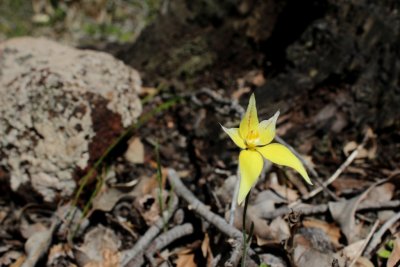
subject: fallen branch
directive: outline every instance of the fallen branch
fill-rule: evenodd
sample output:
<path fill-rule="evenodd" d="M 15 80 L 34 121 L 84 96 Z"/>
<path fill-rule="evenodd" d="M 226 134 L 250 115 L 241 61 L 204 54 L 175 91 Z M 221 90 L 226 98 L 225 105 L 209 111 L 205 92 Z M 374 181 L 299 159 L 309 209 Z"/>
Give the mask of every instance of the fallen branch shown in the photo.
<path fill-rule="evenodd" d="M 184 236 L 189 235 L 193 233 L 193 228 L 192 224 L 188 223 L 185 224 L 177 226 L 166 232 L 157 237 L 150 245 L 146 253 L 145 254 L 152 266 L 157 266 L 153 257 L 153 254 L 158 251 L 170 244 L 176 240 Z"/>
<path fill-rule="evenodd" d="M 321 186 L 313 190 L 307 195 L 302 198 L 302 200 L 307 200 L 315 196 L 324 190 L 324 188 L 328 186 L 336 180 L 351 163 L 352 163 L 359 153 L 359 152 L 364 146 L 368 139 L 371 134 L 370 130 L 368 130 L 363 139 L 363 140 L 360 145 L 357 146 L 357 147 L 334 173 L 324 182 L 323 182 Z"/>
<path fill-rule="evenodd" d="M 395 223 L 399 220 L 400 220 L 400 212 L 398 212 L 383 224 L 379 231 L 375 233 L 371 241 L 366 249 L 365 248 L 364 256 L 370 258 L 372 251 L 381 243 L 384 233 Z"/>
<path fill-rule="evenodd" d="M 186 200 L 190 206 L 190 208 L 196 212 L 202 217 L 212 224 L 219 230 L 226 235 L 237 240 L 241 243 L 243 242 L 242 232 L 228 224 L 223 218 L 216 214 L 210 211 L 202 202 L 198 200 L 195 196 L 182 182 L 175 170 L 169 168 L 168 173 L 168 179 L 174 190 L 176 194 Z M 259 266 L 252 260 L 248 262 L 247 266 Z M 248 253 L 249 256 L 255 255 L 255 252 L 249 248 Z"/>
<path fill-rule="evenodd" d="M 50 228 L 44 231 L 37 232 L 30 237 L 25 244 L 25 250 L 27 255 L 25 260 L 20 267 L 32 267 L 36 266 L 37 262 L 43 257 L 48 250 L 52 242 L 53 235 L 56 230 L 61 225 L 62 221 L 56 214 L 52 220 L 52 224 L 51 224 Z"/>
<path fill-rule="evenodd" d="M 379 220 L 376 220 L 370 232 L 364 242 L 362 246 L 357 252 L 356 256 L 354 258 L 351 262 L 349 266 L 349 267 L 353 267 L 361 256 L 363 252 L 367 246 L 376 230 L 379 224 Z"/>
<path fill-rule="evenodd" d="M 137 266 L 135 259 L 138 255 L 142 255 L 141 253 L 148 247 L 153 240 L 159 233 L 163 229 L 165 222 L 168 222 L 172 216 L 178 205 L 178 198 L 175 196 L 173 196 L 173 200 L 171 206 L 168 210 L 164 211 L 162 215 L 146 232 L 136 243 L 131 249 L 123 251 L 121 254 L 120 266 L 132 267 Z"/>
<path fill-rule="evenodd" d="M 285 206 L 277 209 L 271 212 L 265 213 L 260 216 L 264 219 L 270 220 L 280 216 L 289 214 L 293 211 L 298 212 L 304 215 L 311 215 L 324 213 L 328 211 L 328 204 L 321 204 L 319 205 L 302 207 L 298 207 L 290 208 Z M 384 210 L 396 208 L 400 207 L 400 200 L 391 200 L 393 201 L 382 202 L 366 203 L 362 203 L 357 207 L 356 211 L 359 212 L 367 210 Z"/>

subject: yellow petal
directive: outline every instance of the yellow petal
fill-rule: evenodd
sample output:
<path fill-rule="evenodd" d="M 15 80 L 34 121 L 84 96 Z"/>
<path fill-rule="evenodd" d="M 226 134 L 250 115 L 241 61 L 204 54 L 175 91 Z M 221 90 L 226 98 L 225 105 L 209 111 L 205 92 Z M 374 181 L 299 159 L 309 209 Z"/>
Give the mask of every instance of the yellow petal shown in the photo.
<path fill-rule="evenodd" d="M 276 122 L 280 113 L 281 112 L 277 111 L 274 116 L 267 120 L 260 122 L 259 127 L 259 131 L 260 137 L 259 145 L 264 145 L 268 144 L 273 140 L 275 136 L 276 126 Z"/>
<path fill-rule="evenodd" d="M 239 206 L 245 199 L 250 190 L 257 180 L 261 172 L 263 165 L 263 159 L 261 155 L 257 151 L 251 150 L 243 150 L 240 152 L 239 159 L 240 181 L 240 185 L 238 199 Z"/>
<path fill-rule="evenodd" d="M 294 169 L 299 172 L 306 182 L 312 185 L 312 183 L 304 167 L 301 162 L 286 146 L 277 143 L 273 143 L 262 147 L 255 148 L 262 154 L 262 156 L 274 163 L 280 165 L 288 166 Z"/>
<path fill-rule="evenodd" d="M 248 106 L 245 114 L 240 123 L 239 131 L 242 138 L 244 139 L 253 138 L 257 136 L 258 136 L 258 124 L 259 124 L 257 112 L 255 98 L 253 93 L 250 98 Z"/>
<path fill-rule="evenodd" d="M 238 128 L 225 128 L 225 127 L 221 125 L 221 126 L 223 129 L 229 136 L 235 144 L 239 147 L 243 149 L 246 147 L 243 139 L 240 137 L 239 130 Z"/>

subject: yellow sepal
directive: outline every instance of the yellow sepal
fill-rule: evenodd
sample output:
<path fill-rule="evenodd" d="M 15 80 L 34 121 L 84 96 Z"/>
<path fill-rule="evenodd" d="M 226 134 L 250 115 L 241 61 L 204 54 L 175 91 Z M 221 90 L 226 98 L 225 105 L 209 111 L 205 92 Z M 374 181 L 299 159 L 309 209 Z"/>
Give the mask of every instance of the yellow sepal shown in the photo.
<path fill-rule="evenodd" d="M 304 179 L 308 184 L 313 185 L 303 165 L 299 159 L 285 146 L 277 143 L 273 143 L 262 147 L 255 148 L 260 152 L 263 157 L 267 159 L 276 164 L 290 167 L 296 170 Z"/>
<path fill-rule="evenodd" d="M 244 141 L 241 137 L 239 133 L 239 129 L 237 128 L 225 128 L 225 127 L 221 125 L 222 129 L 226 132 L 235 144 L 239 147 L 243 149 L 246 148 L 245 142 Z"/>
<path fill-rule="evenodd" d="M 241 134 L 242 139 L 246 140 L 247 139 L 252 139 L 258 136 L 258 126 L 259 124 L 257 112 L 255 98 L 253 93 L 250 98 L 248 106 L 245 114 L 240 123 L 239 130 L 240 136 Z"/>
<path fill-rule="evenodd" d="M 274 139 L 276 130 L 276 122 L 280 113 L 281 112 L 277 111 L 274 116 L 267 120 L 261 121 L 259 125 L 259 136 L 260 134 L 259 141 L 259 145 L 264 145 L 268 144 Z"/>
<path fill-rule="evenodd" d="M 240 183 L 238 199 L 239 206 L 245 199 L 247 195 L 252 187 L 256 182 L 260 174 L 263 167 L 263 159 L 261 155 L 257 151 L 251 150 L 243 150 L 240 152 L 239 159 Z"/>

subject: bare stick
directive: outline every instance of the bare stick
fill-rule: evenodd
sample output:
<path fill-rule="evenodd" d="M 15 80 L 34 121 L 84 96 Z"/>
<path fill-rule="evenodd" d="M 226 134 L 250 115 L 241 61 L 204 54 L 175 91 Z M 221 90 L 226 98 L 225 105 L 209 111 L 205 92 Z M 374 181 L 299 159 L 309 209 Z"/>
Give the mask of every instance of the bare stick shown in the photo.
<path fill-rule="evenodd" d="M 147 248 L 152 241 L 158 234 L 163 228 L 165 222 L 168 222 L 178 205 L 178 198 L 175 196 L 173 196 L 173 201 L 171 206 L 168 210 L 164 211 L 162 215 L 146 232 L 136 243 L 131 249 L 123 251 L 121 257 L 120 266 L 124 266 L 128 267 L 135 266 L 132 260 L 146 248 Z"/>
<path fill-rule="evenodd" d="M 39 232 L 37 232 L 30 237 L 25 244 L 25 248 L 27 256 L 21 267 L 34 267 L 42 256 L 47 252 L 51 244 L 53 235 L 56 230 L 61 225 L 62 221 L 56 214 L 52 219 L 52 223 L 49 229 Z"/>
<path fill-rule="evenodd" d="M 370 232 L 364 242 L 362 246 L 350 264 L 349 267 L 352 267 L 357 261 L 360 257 L 371 239 L 377 228 L 379 224 L 379 220 L 376 220 Z"/>
<path fill-rule="evenodd" d="M 384 234 L 392 225 L 400 219 L 400 212 L 398 212 L 383 224 L 383 225 L 379 230 L 379 231 L 375 233 L 371 241 L 366 249 L 363 255 L 369 258 L 373 250 L 378 246 L 381 241 Z"/>
<path fill-rule="evenodd" d="M 305 160 L 292 146 L 285 142 L 281 137 L 277 136 L 275 136 L 276 141 L 277 141 L 288 148 L 301 162 L 316 180 L 314 181 L 321 187 L 321 191 L 323 190 L 329 194 L 334 200 L 339 200 L 339 198 L 330 190 L 320 181 L 321 179 L 318 174 L 314 167 Z M 291 207 L 301 202 L 297 201 L 290 204 Z"/>
<path fill-rule="evenodd" d="M 329 179 L 325 181 L 322 185 L 326 187 L 336 180 L 345 169 L 351 164 L 358 154 L 361 147 L 360 145 L 356 150 L 354 150 L 346 160 L 335 172 Z M 308 195 L 304 197 L 304 200 L 310 199 L 322 191 L 323 191 L 323 186 L 319 187 L 310 192 Z"/>
<path fill-rule="evenodd" d="M 304 215 L 310 215 L 324 213 L 328 211 L 328 204 L 320 204 L 320 205 L 301 207 L 298 206 L 293 208 L 286 207 L 282 207 L 277 209 L 272 212 L 262 214 L 262 218 L 267 220 L 272 219 L 284 215 L 290 214 L 292 211 L 299 212 Z M 396 208 L 400 207 L 400 200 L 391 200 L 393 201 L 382 202 L 362 203 L 357 207 L 356 211 L 358 212 L 368 210 L 383 210 Z"/>
<path fill-rule="evenodd" d="M 210 211 L 202 202 L 198 200 L 195 196 L 182 182 L 176 171 L 172 169 L 168 169 L 168 179 L 175 191 L 177 195 L 181 197 L 186 200 L 192 209 L 226 235 L 237 240 L 241 243 L 242 241 L 242 233 L 237 229 L 227 223 L 223 218 L 216 214 Z M 247 266 L 258 266 L 253 261 L 249 261 Z M 249 248 L 248 253 L 249 256 L 255 255 L 255 252 Z"/>
<path fill-rule="evenodd" d="M 160 250 L 176 240 L 184 236 L 189 235 L 193 233 L 193 228 L 192 224 L 188 223 L 185 224 L 177 226 L 166 232 L 157 237 L 150 245 L 146 253 L 145 254 L 149 261 L 154 263 L 153 254 L 156 252 Z M 156 266 L 157 265 L 153 263 L 152 266 Z"/>

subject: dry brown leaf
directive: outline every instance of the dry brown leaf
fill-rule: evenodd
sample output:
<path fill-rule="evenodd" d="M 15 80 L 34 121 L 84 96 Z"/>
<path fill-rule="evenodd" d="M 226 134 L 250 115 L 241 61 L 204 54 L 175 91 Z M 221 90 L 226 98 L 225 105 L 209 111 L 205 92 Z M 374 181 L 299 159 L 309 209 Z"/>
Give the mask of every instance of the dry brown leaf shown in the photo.
<path fill-rule="evenodd" d="M 274 243 L 276 244 L 288 239 L 290 236 L 290 230 L 287 222 L 281 217 L 278 217 L 273 220 L 269 226 L 265 227 L 266 228 L 260 227 L 257 231 L 253 231 L 256 237 L 257 243 L 259 246 L 263 246 L 269 244 Z"/>
<path fill-rule="evenodd" d="M 99 225 L 87 233 L 84 238 L 84 242 L 82 246 L 78 248 L 74 251 L 75 255 L 77 261 L 80 266 L 102 266 L 100 265 L 90 265 L 93 264 L 106 263 L 106 260 L 110 263 L 114 261 L 118 257 L 118 263 L 119 257 L 118 250 L 121 242 L 117 235 L 110 229 L 103 226 Z M 116 265 L 103 265 L 106 266 L 118 266 Z"/>
<path fill-rule="evenodd" d="M 277 178 L 277 177 L 276 173 L 275 175 L 271 175 L 270 180 L 269 178 L 270 184 L 270 188 L 274 190 L 277 194 L 287 199 L 289 203 L 296 201 L 299 197 L 298 193 L 294 190 L 285 186 L 280 185 Z"/>
<path fill-rule="evenodd" d="M 340 243 L 339 241 L 341 234 L 340 235 L 340 230 L 336 225 L 327 223 L 327 222 L 315 219 L 307 219 L 303 221 L 303 226 L 308 228 L 312 227 L 321 229 L 322 230 L 329 236 L 330 240 L 336 247 L 340 247 Z"/>
<path fill-rule="evenodd" d="M 47 262 L 47 266 L 56 266 L 56 262 L 58 258 L 70 256 L 72 256 L 72 252 L 69 246 L 64 244 L 58 244 L 51 247 L 49 252 Z"/>
<path fill-rule="evenodd" d="M 8 266 L 13 267 L 18 267 L 22 266 L 26 259 L 27 258 L 23 255 L 21 255 L 15 262 Z"/>
<path fill-rule="evenodd" d="M 99 261 L 91 261 L 84 265 L 84 267 L 114 267 L 119 266 L 119 264 L 120 256 L 118 252 L 105 248 L 102 252 L 102 261 L 98 262 Z"/>
<path fill-rule="evenodd" d="M 201 245 L 201 248 L 203 256 L 204 257 L 205 257 L 206 259 L 209 248 L 209 237 L 207 233 L 205 233 L 205 236 L 203 241 Z"/>
<path fill-rule="evenodd" d="M 361 201 L 365 199 L 370 192 L 376 187 L 383 182 L 377 182 L 372 185 L 360 195 L 348 200 L 342 200 L 338 202 L 329 202 L 328 204 L 329 210 L 333 218 L 340 226 L 342 231 L 346 238 L 349 243 L 355 242 L 360 229 L 356 227 L 355 218 L 355 213 L 357 208 Z"/>
<path fill-rule="evenodd" d="M 123 189 L 123 185 L 113 186 L 111 187 L 106 183 L 103 184 L 101 189 L 94 199 L 92 206 L 92 210 L 99 210 L 108 212 L 112 210 L 119 200 L 126 197 L 141 197 L 149 193 L 157 186 L 157 182 L 155 177 L 142 176 L 136 180 L 134 180 L 138 182 L 132 183 L 132 182 Z"/>
<path fill-rule="evenodd" d="M 29 224 L 27 220 L 25 219 L 21 219 L 20 230 L 20 232 L 23 237 L 27 239 L 37 232 L 46 231 L 48 228 L 43 224 L 39 222 L 37 223 Z"/>
<path fill-rule="evenodd" d="M 390 201 L 393 197 L 395 189 L 395 185 L 391 183 L 388 182 L 377 186 L 371 189 L 369 193 L 367 194 L 366 198 L 362 200 L 362 203 L 366 203 L 371 202 L 371 203 L 382 202 Z"/>
<path fill-rule="evenodd" d="M 159 220 L 160 214 L 163 212 L 160 210 L 159 195 L 160 195 L 158 186 L 152 189 L 151 194 L 147 194 L 141 197 L 136 198 L 134 204 L 135 208 L 139 211 L 141 215 L 147 224 L 148 225 L 153 225 L 155 221 Z M 163 209 L 167 209 L 168 205 L 167 201 L 169 194 L 166 190 L 162 190 L 161 194 L 163 203 Z"/>
<path fill-rule="evenodd" d="M 18 251 L 12 251 L 14 250 L 4 253 L 0 258 L 0 266 L 10 266 L 17 267 L 22 265 L 22 264 L 25 260 L 25 255 L 22 253 Z"/>
<path fill-rule="evenodd" d="M 328 205 L 331 214 L 334 219 L 340 226 L 343 233 L 346 237 L 349 243 L 353 242 L 358 233 L 355 222 L 355 217 L 354 217 L 356 209 L 358 205 L 361 200 L 361 196 L 357 196 L 349 200 L 344 200 L 337 202 L 329 202 Z"/>
<path fill-rule="evenodd" d="M 144 150 L 144 146 L 140 139 L 136 137 L 132 137 L 128 142 L 128 147 L 124 155 L 125 159 L 130 162 L 136 164 L 143 164 L 144 162 L 144 155 L 145 151 Z"/>
<path fill-rule="evenodd" d="M 359 257 L 361 258 L 358 258 L 354 266 L 355 267 L 374 267 L 374 264 L 368 259 L 364 257 Z"/>
<path fill-rule="evenodd" d="M 175 263 L 176 263 L 176 267 L 197 267 L 197 265 L 194 260 L 194 254 L 192 253 L 188 253 L 190 254 L 178 254 Z"/>
<path fill-rule="evenodd" d="M 348 262 L 352 262 L 358 256 L 357 260 L 353 266 L 356 267 L 374 267 L 370 260 L 364 257 L 359 257 L 360 253 L 360 252 L 363 248 L 365 242 L 365 239 L 364 239 L 357 241 L 347 246 L 342 250 L 342 254 L 347 258 Z"/>
<path fill-rule="evenodd" d="M 345 247 L 342 251 L 343 255 L 350 261 L 351 261 L 356 257 L 359 255 L 359 251 L 363 248 L 365 241 L 365 239 L 361 239 Z"/>
<path fill-rule="evenodd" d="M 207 264 L 209 267 L 214 259 L 214 258 L 210 245 L 210 241 L 209 237 L 207 233 L 205 233 L 205 237 L 201 245 L 201 247 L 202 253 L 204 258 L 206 258 Z"/>
<path fill-rule="evenodd" d="M 341 177 L 337 179 L 332 183 L 332 187 L 335 189 L 335 193 L 338 195 L 342 195 L 350 192 L 354 192 L 356 190 L 360 190 L 360 188 L 366 188 L 372 184 L 367 180 L 363 180 L 352 178 L 352 176 L 345 175 L 341 175 Z"/>
<path fill-rule="evenodd" d="M 333 262 L 339 261 L 339 266 L 344 266 L 344 259 L 337 254 L 326 250 L 322 251 L 319 246 L 314 246 L 312 242 L 318 242 L 310 240 L 306 235 L 296 234 L 293 239 L 293 251 L 292 258 L 296 267 L 329 267 L 333 266 Z"/>
<path fill-rule="evenodd" d="M 397 233 L 396 238 L 394 241 L 394 244 L 392 252 L 387 262 L 387 267 L 398 266 L 398 262 L 400 261 L 400 235 L 398 234 Z"/>

